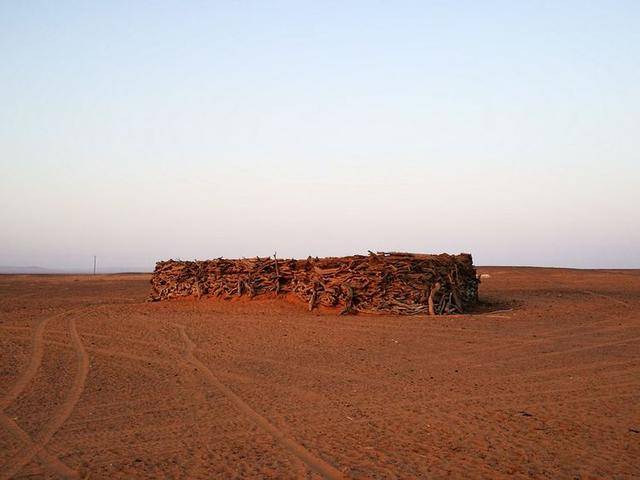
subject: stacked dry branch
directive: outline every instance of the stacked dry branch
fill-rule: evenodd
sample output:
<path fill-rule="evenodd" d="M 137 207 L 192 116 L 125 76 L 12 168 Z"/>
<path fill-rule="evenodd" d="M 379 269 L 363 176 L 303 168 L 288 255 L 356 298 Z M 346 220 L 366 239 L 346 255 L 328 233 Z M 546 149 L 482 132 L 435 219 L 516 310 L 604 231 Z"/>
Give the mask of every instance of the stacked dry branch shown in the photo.
<path fill-rule="evenodd" d="M 226 298 L 246 295 L 252 297 L 259 295 L 292 293 L 308 304 L 310 310 L 318 306 L 339 307 L 346 313 L 439 314 L 462 313 L 477 301 L 478 279 L 469 254 L 449 255 L 433 255 L 402 253 L 371 253 L 367 256 L 360 255 L 345 257 L 315 258 L 310 257 L 305 260 L 267 258 L 227 259 L 221 258 L 203 261 L 180 261 L 172 260 L 158 262 L 151 280 L 152 290 L 149 300 L 153 301 L 192 296 L 199 298 L 203 296 Z"/>

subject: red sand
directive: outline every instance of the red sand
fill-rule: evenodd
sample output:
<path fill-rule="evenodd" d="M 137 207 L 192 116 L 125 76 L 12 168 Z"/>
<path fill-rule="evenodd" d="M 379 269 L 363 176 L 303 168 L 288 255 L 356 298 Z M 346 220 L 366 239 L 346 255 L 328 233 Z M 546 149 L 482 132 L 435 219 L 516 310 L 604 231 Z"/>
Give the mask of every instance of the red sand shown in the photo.
<path fill-rule="evenodd" d="M 97 276 L 0 276 L 0 478 L 204 478 L 525 478 L 640 478 L 640 271 L 588 271 L 517 268 L 479 268 L 492 276 L 481 283 L 482 314 L 447 317 L 336 316 L 327 312 L 308 313 L 300 305 L 274 300 L 238 302 L 204 301 L 144 303 L 149 288 L 147 275 Z"/>

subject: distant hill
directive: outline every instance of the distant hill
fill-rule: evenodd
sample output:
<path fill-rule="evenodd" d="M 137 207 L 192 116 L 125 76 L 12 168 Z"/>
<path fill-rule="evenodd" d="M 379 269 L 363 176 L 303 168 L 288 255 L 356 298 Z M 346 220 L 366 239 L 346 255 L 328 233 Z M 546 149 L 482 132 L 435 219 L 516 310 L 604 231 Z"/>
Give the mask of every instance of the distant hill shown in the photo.
<path fill-rule="evenodd" d="M 84 269 L 72 269 L 74 268 L 63 269 L 47 268 L 35 266 L 6 266 L 0 265 L 0 274 L 89 274 L 93 273 L 92 270 Z M 102 269 L 98 268 L 97 274 L 129 273 L 148 273 L 153 271 L 153 268 L 137 267 L 106 267 Z"/>
<path fill-rule="evenodd" d="M 0 265 L 0 274 L 40 274 L 63 273 L 53 269 L 44 268 L 35 266 L 4 266 Z"/>

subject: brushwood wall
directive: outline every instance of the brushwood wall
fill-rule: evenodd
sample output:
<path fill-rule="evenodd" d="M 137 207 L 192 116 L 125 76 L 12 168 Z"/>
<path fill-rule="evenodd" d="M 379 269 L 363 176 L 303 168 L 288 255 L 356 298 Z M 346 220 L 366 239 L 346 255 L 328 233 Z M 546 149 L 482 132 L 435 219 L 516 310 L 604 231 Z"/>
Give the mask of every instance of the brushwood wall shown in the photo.
<path fill-rule="evenodd" d="M 464 313 L 476 302 L 478 295 L 478 281 L 471 254 L 450 255 L 446 254 L 434 255 L 403 253 L 371 253 L 367 256 L 359 255 L 344 257 L 316 258 L 310 257 L 304 260 L 268 258 L 218 259 L 202 261 L 187 261 L 171 260 L 158 262 L 152 277 L 150 300 L 155 301 L 181 297 L 210 297 L 229 298 L 237 296 L 247 296 L 293 294 L 308 304 L 310 310 L 318 306 L 339 307 L 343 313 L 437 314 Z"/>

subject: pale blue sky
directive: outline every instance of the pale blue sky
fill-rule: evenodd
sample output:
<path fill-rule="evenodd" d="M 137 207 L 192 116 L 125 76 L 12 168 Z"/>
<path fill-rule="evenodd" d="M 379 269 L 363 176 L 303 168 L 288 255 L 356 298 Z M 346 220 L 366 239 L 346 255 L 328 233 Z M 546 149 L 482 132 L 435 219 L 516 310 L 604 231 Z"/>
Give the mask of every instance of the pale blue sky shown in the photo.
<path fill-rule="evenodd" d="M 635 1 L 249 2 L 3 2 L 0 12 L 0 265 L 36 265 L 55 268 L 89 267 L 95 252 L 102 267 L 151 268 L 157 259 L 270 255 L 277 249 L 279 256 L 338 255 L 378 250 L 473 252 L 477 264 L 515 264 L 593 267 L 640 267 L 640 2 Z"/>

